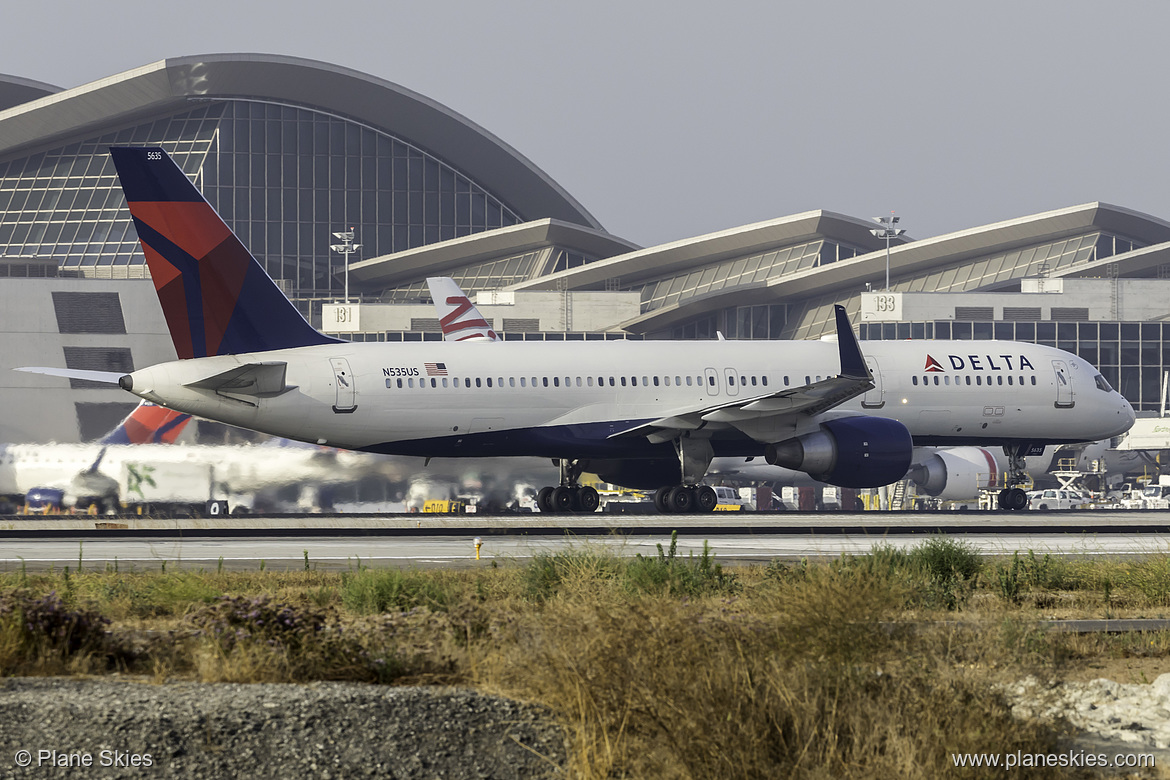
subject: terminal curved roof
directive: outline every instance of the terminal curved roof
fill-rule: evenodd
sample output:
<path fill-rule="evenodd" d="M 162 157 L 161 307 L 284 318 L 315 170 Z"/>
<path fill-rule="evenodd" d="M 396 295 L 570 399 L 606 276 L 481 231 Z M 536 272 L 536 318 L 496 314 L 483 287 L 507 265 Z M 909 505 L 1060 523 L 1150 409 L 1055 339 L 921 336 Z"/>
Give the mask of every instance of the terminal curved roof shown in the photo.
<path fill-rule="evenodd" d="M 262 54 L 216 54 L 166 59 L 65 91 L 12 76 L 0 80 L 0 157 L 25 148 L 44 147 L 59 139 L 92 127 L 106 127 L 186 105 L 191 100 L 238 97 L 269 99 L 309 106 L 379 128 L 383 128 L 443 160 L 477 181 L 489 183 L 492 191 L 525 218 L 550 217 L 598 229 L 602 226 L 579 202 L 522 154 L 474 122 L 429 98 L 393 83 L 347 68 L 301 58 Z"/>

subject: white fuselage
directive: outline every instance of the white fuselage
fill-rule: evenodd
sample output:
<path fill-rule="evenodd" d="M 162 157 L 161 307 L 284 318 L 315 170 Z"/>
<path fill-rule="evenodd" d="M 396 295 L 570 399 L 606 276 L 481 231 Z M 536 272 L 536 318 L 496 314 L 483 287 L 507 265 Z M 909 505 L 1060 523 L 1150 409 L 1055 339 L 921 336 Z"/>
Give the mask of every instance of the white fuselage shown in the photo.
<path fill-rule="evenodd" d="M 169 362 L 132 373 L 134 394 L 200 416 L 281 436 L 345 448 L 424 456 L 651 457 L 664 446 L 640 437 L 615 439 L 611 436 L 648 421 L 806 385 L 839 372 L 838 346 L 832 341 L 611 341 L 607 342 L 399 343 L 346 343 Z M 1133 409 L 1117 392 L 1094 383 L 1098 370 L 1072 354 L 1041 345 L 988 341 L 865 341 L 862 349 L 874 377 L 876 388 L 824 414 L 858 414 L 897 419 L 908 428 L 916 444 L 1054 443 L 1102 439 L 1123 433 L 1133 422 Z M 285 391 L 277 395 L 240 396 L 187 386 L 245 363 L 286 362 Z M 765 436 L 750 437 L 728 423 L 712 423 L 708 430 L 717 456 L 761 452 Z M 814 430 L 824 416 L 813 415 L 766 434 L 773 441 Z"/>

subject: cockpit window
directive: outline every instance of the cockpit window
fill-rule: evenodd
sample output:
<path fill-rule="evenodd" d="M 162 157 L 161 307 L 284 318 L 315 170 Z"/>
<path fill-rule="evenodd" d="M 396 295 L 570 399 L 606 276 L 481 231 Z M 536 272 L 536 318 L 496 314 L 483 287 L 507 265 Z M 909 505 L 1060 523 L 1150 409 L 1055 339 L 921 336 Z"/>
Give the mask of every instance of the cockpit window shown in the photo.
<path fill-rule="evenodd" d="M 1096 387 L 1106 392 L 1112 392 L 1112 388 L 1107 381 L 1101 374 L 1097 374 L 1094 379 Z"/>

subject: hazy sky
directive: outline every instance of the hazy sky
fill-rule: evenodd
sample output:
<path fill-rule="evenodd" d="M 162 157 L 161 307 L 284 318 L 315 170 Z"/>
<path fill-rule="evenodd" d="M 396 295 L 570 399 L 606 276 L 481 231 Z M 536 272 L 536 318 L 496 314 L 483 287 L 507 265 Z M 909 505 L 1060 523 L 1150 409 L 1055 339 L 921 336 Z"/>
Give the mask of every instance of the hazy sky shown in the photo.
<path fill-rule="evenodd" d="M 412 2 L 207 0 L 180 4 L 123 0 L 22 3 L 4 0 L 0 71 L 69 88 L 168 57 L 227 52 L 288 54 L 348 66 L 425 94 L 473 120 L 519 150 L 575 196 L 609 231 L 640 244 L 651 245 L 820 207 L 864 218 L 896 211 L 917 239 L 1098 199 L 1170 220 L 1167 174 L 1170 127 L 1165 40 L 1170 28 L 1170 2 L 1000 2 L 753 2 L 693 3 L 596 0 L 580 3 L 419 0 Z"/>

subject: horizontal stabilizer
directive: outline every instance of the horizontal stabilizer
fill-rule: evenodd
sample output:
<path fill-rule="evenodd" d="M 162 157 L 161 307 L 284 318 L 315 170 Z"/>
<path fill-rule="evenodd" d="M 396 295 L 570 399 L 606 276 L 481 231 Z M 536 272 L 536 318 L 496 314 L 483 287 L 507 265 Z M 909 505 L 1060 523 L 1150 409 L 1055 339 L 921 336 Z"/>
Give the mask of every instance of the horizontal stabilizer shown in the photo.
<path fill-rule="evenodd" d="M 251 363 L 241 365 L 207 378 L 186 384 L 187 387 L 211 390 L 219 393 L 263 397 L 272 397 L 283 393 L 292 388 L 285 385 L 287 363 L 280 361 Z"/>
<path fill-rule="evenodd" d="M 46 375 L 63 377 L 71 379 L 84 380 L 108 384 L 118 385 L 120 380 L 125 374 L 121 372 L 114 372 L 48 367 L 19 367 L 12 370 Z"/>

